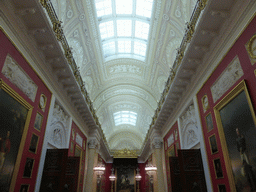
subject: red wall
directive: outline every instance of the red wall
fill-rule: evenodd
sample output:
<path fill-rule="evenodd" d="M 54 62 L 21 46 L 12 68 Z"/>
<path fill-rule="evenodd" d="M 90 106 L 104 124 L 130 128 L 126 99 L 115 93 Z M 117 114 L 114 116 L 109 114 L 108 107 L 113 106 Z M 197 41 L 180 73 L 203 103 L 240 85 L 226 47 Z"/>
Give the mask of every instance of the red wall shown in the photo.
<path fill-rule="evenodd" d="M 4 33 L 1 29 L 0 34 L 0 70 L 1 72 L 7 55 L 8 54 L 15 60 L 38 87 L 36 97 L 34 102 L 29 99 L 19 88 L 14 85 L 0 72 L 0 78 L 8 85 L 28 103 L 33 106 L 32 113 L 28 128 L 27 134 L 25 133 L 26 140 L 23 149 L 18 149 L 22 154 L 20 163 L 18 164 L 19 170 L 17 174 L 17 177 L 14 191 L 19 191 L 21 184 L 25 184 L 29 185 L 29 191 L 34 191 L 35 184 L 38 168 L 42 147 L 44 136 L 46 123 L 52 94 L 43 82 L 34 71 L 29 64 L 21 54 Z M 31 178 L 23 178 L 23 174 L 25 167 L 26 159 L 29 158 L 34 159 L 34 166 L 33 166 Z M 31 141 L 32 133 L 39 137 L 36 153 L 29 151 L 30 141 Z M 39 112 L 43 117 L 43 119 L 40 132 L 34 128 L 34 125 L 37 112 Z M 43 111 L 39 106 L 39 100 L 42 93 L 46 96 L 47 100 L 46 106 Z M 5 101 L 0 101 L 1 102 Z"/>
<path fill-rule="evenodd" d="M 72 123 L 71 133 L 70 135 L 69 152 L 69 156 L 75 156 L 75 151 L 76 147 L 77 147 L 82 150 L 82 154 L 80 162 L 81 169 L 80 170 L 80 175 L 79 188 L 82 189 L 83 189 L 84 177 L 85 166 L 86 162 L 85 163 L 86 151 L 86 147 L 87 139 L 85 135 L 81 132 L 77 125 L 73 122 Z M 82 137 L 83 141 L 83 145 L 81 147 L 76 141 L 76 137 L 77 133 Z M 74 144 L 71 144 L 72 143 Z"/>
<path fill-rule="evenodd" d="M 171 185 L 170 176 L 169 159 L 169 155 L 168 153 L 172 147 L 175 152 L 175 156 L 178 156 L 177 150 L 180 149 L 180 143 L 179 136 L 178 123 L 176 122 L 171 128 L 167 134 L 165 135 L 164 140 L 165 156 L 166 167 L 167 181 L 168 187 L 168 191 L 171 191 Z M 168 139 L 172 134 L 174 138 L 174 142 L 168 147 L 168 143 L 167 141 Z M 175 132 L 178 135 L 176 136 L 175 137 Z"/>
<path fill-rule="evenodd" d="M 219 184 L 225 184 L 228 192 L 230 189 L 227 173 L 226 166 L 228 166 L 224 160 L 218 129 L 214 112 L 214 106 L 218 103 L 239 83 L 244 79 L 245 80 L 254 109 L 255 109 L 256 105 L 256 81 L 254 71 L 256 68 L 256 64 L 252 65 L 248 54 L 245 45 L 256 32 L 256 18 L 254 18 L 245 30 L 237 40 L 220 63 L 216 69 L 205 83 L 197 95 L 198 100 L 201 119 L 202 121 L 203 131 L 207 152 L 213 187 L 214 191 L 218 191 L 217 186 Z M 225 94 L 214 103 L 211 93 L 211 87 L 220 75 L 237 55 L 239 59 L 241 66 L 243 70 L 244 74 Z M 213 164 L 213 159 L 220 158 L 222 166 L 223 174 L 223 178 L 216 179 L 215 172 Z M 209 137 L 214 134 L 216 135 L 217 145 L 219 149 L 219 153 L 211 154 L 209 141 Z M 206 126 L 205 117 L 210 113 L 212 114 L 213 124 L 213 129 L 208 132 Z M 201 99 L 206 93 L 208 97 L 209 106 L 208 110 L 204 112 L 202 105 Z"/>

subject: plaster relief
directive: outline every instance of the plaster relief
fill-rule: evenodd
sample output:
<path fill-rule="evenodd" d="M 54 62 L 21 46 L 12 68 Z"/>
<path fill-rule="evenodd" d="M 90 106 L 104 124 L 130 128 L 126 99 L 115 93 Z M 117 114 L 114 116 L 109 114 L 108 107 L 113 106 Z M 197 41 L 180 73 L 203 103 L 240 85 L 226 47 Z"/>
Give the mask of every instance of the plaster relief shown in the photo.
<path fill-rule="evenodd" d="M 195 109 L 193 104 L 189 106 L 189 107 L 185 112 L 180 118 L 181 134 L 181 140 L 183 147 L 183 149 L 189 149 L 196 145 L 200 141 L 197 122 L 195 114 Z"/>
<path fill-rule="evenodd" d="M 53 114 L 50 124 L 49 133 L 49 138 L 48 142 L 58 148 L 66 148 L 67 141 L 68 135 L 68 126 L 69 120 L 68 122 L 69 117 L 59 105 L 55 103 Z"/>
<path fill-rule="evenodd" d="M 211 89 L 212 96 L 215 103 L 231 86 L 233 86 L 237 81 L 237 80 L 241 78 L 244 74 L 242 69 L 240 63 L 238 56 L 236 56 L 233 60 L 228 66 L 222 73 L 212 86 Z"/>
<path fill-rule="evenodd" d="M 4 65 L 2 69 L 2 74 L 7 78 L 15 85 L 26 95 L 28 96 L 28 98 L 34 102 L 37 92 L 38 87 L 26 73 L 18 64 L 10 55 L 7 55 Z"/>

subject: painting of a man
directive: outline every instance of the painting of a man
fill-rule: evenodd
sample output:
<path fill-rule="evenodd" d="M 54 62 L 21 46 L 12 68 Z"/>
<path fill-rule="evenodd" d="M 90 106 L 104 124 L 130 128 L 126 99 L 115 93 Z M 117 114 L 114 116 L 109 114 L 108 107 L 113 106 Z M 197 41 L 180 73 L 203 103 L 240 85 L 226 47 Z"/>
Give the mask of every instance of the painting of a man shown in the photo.
<path fill-rule="evenodd" d="M 11 144 L 9 137 L 10 135 L 10 131 L 7 131 L 7 133 L 6 138 L 1 138 L 0 136 L 0 171 L 2 171 L 2 169 L 5 159 L 6 155 L 10 152 Z"/>

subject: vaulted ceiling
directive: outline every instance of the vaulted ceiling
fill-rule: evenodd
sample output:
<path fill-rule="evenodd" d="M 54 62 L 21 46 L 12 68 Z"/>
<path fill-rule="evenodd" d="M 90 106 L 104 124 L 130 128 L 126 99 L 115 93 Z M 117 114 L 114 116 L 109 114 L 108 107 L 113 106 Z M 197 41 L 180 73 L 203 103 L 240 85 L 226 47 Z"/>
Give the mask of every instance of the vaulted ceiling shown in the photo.
<path fill-rule="evenodd" d="M 178 0 L 153 0 L 152 13 L 151 17 L 143 17 L 136 13 L 135 5 L 140 0 L 134 0 L 130 1 L 134 9 L 130 16 L 133 20 L 131 32 L 134 36 L 131 39 L 132 45 L 138 39 L 142 42 L 146 42 L 146 52 L 144 58 L 134 52 L 129 54 L 120 54 L 117 47 L 113 57 L 107 57 L 103 50 L 102 37 L 100 33 L 99 24 L 104 20 L 109 21 L 112 17 L 105 16 L 106 18 L 97 16 L 95 0 L 51 0 L 52 4 L 59 19 L 62 23 L 63 30 L 69 45 L 72 48 L 73 56 L 77 65 L 80 69 L 80 73 L 85 83 L 86 88 L 95 110 L 109 146 L 110 150 L 119 150 L 123 149 L 138 150 L 141 148 L 151 123 L 166 82 L 170 74 L 170 69 L 173 63 L 185 32 L 186 24 L 189 20 L 196 4 L 197 0 L 188 0 L 184 1 Z M 149 25 L 149 33 L 147 41 L 143 41 L 143 37 L 137 38 L 135 32 L 143 27 L 134 27 L 136 21 L 146 21 Z M 129 19 L 127 15 L 118 15 L 115 5 L 120 1 L 113 0 L 108 2 L 110 2 L 114 17 L 114 22 L 119 19 Z M 121 39 L 115 32 L 115 37 Z M 102 2 L 98 0 L 96 2 Z"/>

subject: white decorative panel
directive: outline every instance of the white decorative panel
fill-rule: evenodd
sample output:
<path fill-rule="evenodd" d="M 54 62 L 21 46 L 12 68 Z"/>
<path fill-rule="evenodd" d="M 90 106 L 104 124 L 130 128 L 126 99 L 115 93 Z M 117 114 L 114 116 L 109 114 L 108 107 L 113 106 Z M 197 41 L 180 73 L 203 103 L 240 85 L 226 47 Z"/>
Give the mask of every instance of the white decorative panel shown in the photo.
<path fill-rule="evenodd" d="M 212 96 L 215 103 L 230 87 L 236 83 L 236 81 L 244 75 L 243 70 L 242 70 L 238 56 L 236 56 L 226 69 L 225 69 L 216 81 L 211 88 Z"/>
<path fill-rule="evenodd" d="M 15 85 L 34 102 L 37 92 L 38 87 L 31 79 L 26 73 L 18 64 L 10 55 L 7 55 L 2 71 L 3 74 Z"/>
<path fill-rule="evenodd" d="M 69 117 L 59 105 L 55 103 L 53 114 L 50 124 L 49 133 L 49 138 L 48 142 L 58 148 L 66 148 L 67 141 L 68 135 L 68 121 Z"/>
<path fill-rule="evenodd" d="M 142 67 L 139 67 L 135 65 L 131 65 L 125 64 L 127 65 L 116 65 L 109 67 L 108 72 L 110 75 L 122 73 L 132 73 L 138 75 L 140 75 L 141 77 L 143 69 Z"/>
<path fill-rule="evenodd" d="M 82 148 L 83 144 L 83 139 L 77 132 L 76 137 L 76 141 Z"/>
<path fill-rule="evenodd" d="M 195 114 L 195 109 L 193 104 L 189 106 L 189 107 L 181 117 L 180 123 L 181 129 L 180 128 L 181 132 L 182 145 L 183 149 L 189 149 L 196 145 L 200 140 L 199 135 L 197 122 Z"/>

